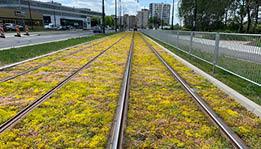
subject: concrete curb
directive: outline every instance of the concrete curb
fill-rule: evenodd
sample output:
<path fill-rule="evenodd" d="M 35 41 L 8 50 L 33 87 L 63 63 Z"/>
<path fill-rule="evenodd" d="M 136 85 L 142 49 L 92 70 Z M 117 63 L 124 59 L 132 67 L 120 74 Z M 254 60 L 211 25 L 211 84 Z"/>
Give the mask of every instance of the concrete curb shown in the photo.
<path fill-rule="evenodd" d="M 105 37 L 97 39 L 91 41 L 76 45 L 69 47 L 56 51 L 42 55 L 32 58 L 18 62 L 10 64 L 0 67 L 0 70 L 2 70 L 16 66 L 27 62 L 41 58 L 55 54 L 63 51 L 68 50 L 72 48 L 73 48 L 84 45 L 89 44 L 91 42 L 93 42 L 101 40 L 108 38 L 109 37 Z"/>
<path fill-rule="evenodd" d="M 149 37 L 147 35 L 146 37 L 155 43 L 171 55 L 176 59 L 183 63 L 186 66 L 190 68 L 196 72 L 198 74 L 202 76 L 212 83 L 224 92 L 230 96 L 234 99 L 244 107 L 248 110 L 253 113 L 260 118 L 261 118 L 261 106 L 257 104 L 241 94 L 236 91 L 223 83 L 195 66 L 190 63 L 172 52 L 158 43 Z"/>

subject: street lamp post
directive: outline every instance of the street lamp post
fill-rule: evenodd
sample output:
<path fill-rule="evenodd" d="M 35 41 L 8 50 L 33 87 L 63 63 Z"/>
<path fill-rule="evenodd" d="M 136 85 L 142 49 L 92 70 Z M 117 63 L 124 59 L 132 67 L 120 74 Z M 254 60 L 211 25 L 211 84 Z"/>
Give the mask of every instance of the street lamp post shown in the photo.
<path fill-rule="evenodd" d="M 117 0 L 115 0 L 115 21 L 114 19 L 115 23 L 115 32 L 117 32 Z"/>
<path fill-rule="evenodd" d="M 105 11 L 104 0 L 102 0 L 102 31 L 104 35 L 105 33 Z"/>
<path fill-rule="evenodd" d="M 119 0 L 119 8 L 120 6 L 119 10 L 120 8 L 119 13 L 119 20 L 120 22 L 119 21 L 120 25 L 120 30 L 122 30 L 122 15 L 121 17 L 122 13 L 122 5 L 121 0 Z"/>
<path fill-rule="evenodd" d="M 28 5 L 30 18 L 30 25 L 33 31 L 33 22 L 32 18 L 31 5 L 30 0 L 28 0 Z"/>
<path fill-rule="evenodd" d="M 175 9 L 174 5 L 174 1 L 176 0 L 173 0 L 172 15 L 172 26 L 171 27 L 173 31 L 174 28 L 174 7 Z"/>
<path fill-rule="evenodd" d="M 163 15 L 164 3 L 162 3 L 161 12 L 161 28 L 163 31 Z"/>

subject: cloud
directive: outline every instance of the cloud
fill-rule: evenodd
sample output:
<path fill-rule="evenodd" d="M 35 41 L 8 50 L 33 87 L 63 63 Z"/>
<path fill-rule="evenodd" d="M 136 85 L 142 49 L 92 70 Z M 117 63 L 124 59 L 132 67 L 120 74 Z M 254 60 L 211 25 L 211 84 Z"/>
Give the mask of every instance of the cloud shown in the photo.
<path fill-rule="evenodd" d="M 94 11 L 102 12 L 102 0 L 54 0 L 54 2 L 58 2 L 63 4 L 63 5 L 72 7 L 81 8 L 88 8 Z M 135 12 L 141 8 L 140 4 L 137 3 L 136 0 L 122 0 L 122 12 L 125 13 L 132 14 L 132 15 L 137 13 Z M 115 13 L 115 0 L 105 0 L 105 10 L 107 15 L 114 15 Z M 49 2 L 52 0 L 38 0 L 41 1 L 45 2 Z M 119 2 L 118 5 L 119 7 Z"/>
<path fill-rule="evenodd" d="M 52 1 L 62 3 L 62 5 L 79 8 L 88 8 L 94 11 L 102 12 L 102 0 L 54 0 Z M 159 0 L 139 0 L 140 2 L 141 3 L 137 3 L 137 0 L 121 0 L 122 2 L 122 14 L 126 14 L 135 15 L 138 10 L 141 10 L 141 8 L 147 8 L 148 10 L 149 4 L 149 3 L 154 2 L 162 2 Z M 105 0 L 105 9 L 106 15 L 114 15 L 115 13 L 115 0 Z M 174 24 L 179 23 L 178 14 L 177 3 L 178 5 L 178 0 L 175 0 L 175 15 Z M 40 0 L 38 1 L 49 2 L 53 0 L 51 0 Z M 168 0 L 168 3 L 171 3 L 172 1 L 173 0 Z M 119 16 L 119 12 L 118 10 L 118 14 Z M 118 5 L 119 7 L 119 2 Z M 120 0 L 116 0 L 118 1 Z"/>

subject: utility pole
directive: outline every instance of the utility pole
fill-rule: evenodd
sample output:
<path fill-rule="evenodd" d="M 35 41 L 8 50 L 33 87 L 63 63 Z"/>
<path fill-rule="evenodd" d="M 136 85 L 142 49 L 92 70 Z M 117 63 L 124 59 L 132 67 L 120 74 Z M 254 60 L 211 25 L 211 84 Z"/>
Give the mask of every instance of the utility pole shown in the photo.
<path fill-rule="evenodd" d="M 102 0 L 102 31 L 104 35 L 105 33 L 105 11 L 104 0 Z"/>
<path fill-rule="evenodd" d="M 192 30 L 195 31 L 196 31 L 197 15 L 197 0 L 194 0 L 194 8 L 193 21 L 193 26 Z"/>
<path fill-rule="evenodd" d="M 120 18 L 120 30 L 122 30 L 122 15 L 121 17 L 122 13 L 122 5 L 121 0 L 119 0 L 119 8 L 120 6 L 119 10 L 120 8 L 119 13 L 119 18 L 120 16 L 119 20 Z"/>
<path fill-rule="evenodd" d="M 30 25 L 33 31 L 33 22 L 32 18 L 31 7 L 30 0 L 28 0 L 28 5 L 30 18 Z"/>
<path fill-rule="evenodd" d="M 141 10 L 142 18 L 142 30 L 144 28 L 143 21 L 144 21 L 143 10 Z"/>
<path fill-rule="evenodd" d="M 55 28 L 57 26 L 56 21 L 56 13 L 55 8 L 56 10 L 54 2 L 53 1 L 53 0 L 52 1 L 54 12 L 53 11 L 54 15 L 54 22 Z"/>
<path fill-rule="evenodd" d="M 173 0 L 172 13 L 172 26 L 171 27 L 173 31 L 174 28 L 174 7 L 175 9 L 174 5 L 174 1 L 176 0 Z"/>
<path fill-rule="evenodd" d="M 115 0 L 115 21 L 114 19 L 115 23 L 115 32 L 117 32 L 117 0 Z"/>
<path fill-rule="evenodd" d="M 164 4 L 162 2 L 161 13 L 161 28 L 163 31 L 163 12 Z"/>

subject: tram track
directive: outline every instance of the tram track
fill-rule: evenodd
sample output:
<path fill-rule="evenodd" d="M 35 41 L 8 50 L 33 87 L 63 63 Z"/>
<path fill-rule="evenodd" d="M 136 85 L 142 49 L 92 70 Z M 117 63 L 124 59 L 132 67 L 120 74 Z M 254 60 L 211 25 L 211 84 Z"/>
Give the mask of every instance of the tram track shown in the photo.
<path fill-rule="evenodd" d="M 52 63 L 56 61 L 63 59 L 61 58 L 65 58 L 67 57 L 78 53 L 89 48 L 97 45 L 103 42 L 105 42 L 103 41 L 108 39 L 99 39 L 97 42 L 92 45 L 85 45 L 83 46 L 87 46 L 86 47 L 78 49 L 78 50 L 70 52 L 68 54 L 60 56 L 52 60 L 48 61 L 47 62 L 36 66 L 32 68 L 30 68 L 24 71 L 19 72 L 16 74 L 15 75 L 3 78 L 0 78 L 0 83 L 9 81 L 14 79 L 18 77 L 29 73 L 33 71 L 37 70 L 42 67 L 47 66 Z M 9 68 L 11 67 L 6 68 L 1 70 L 0 71 L 3 71 Z M 82 45 L 78 45 L 80 46 L 76 46 L 75 48 L 77 48 Z M 107 36 L 106 38 L 108 38 Z"/>
<path fill-rule="evenodd" d="M 159 53 L 159 52 L 150 45 L 146 39 L 142 36 L 143 40 L 147 45 L 149 48 L 162 63 L 168 70 L 172 75 L 174 79 L 178 81 L 183 87 L 186 91 L 194 100 L 200 108 L 211 120 L 221 131 L 228 139 L 232 144 L 235 148 L 244 149 L 248 148 L 240 137 L 223 121 L 212 109 L 204 100 L 200 95 L 196 93 L 192 87 L 173 69 L 164 59 Z"/>
<path fill-rule="evenodd" d="M 234 148 L 245 149 L 249 147 L 244 142 L 218 115 L 207 103 L 187 82 L 184 78 L 182 78 L 179 74 L 164 58 L 144 37 L 144 36 L 136 33 L 136 35 L 141 36 L 143 43 L 150 52 L 154 59 L 156 59 L 161 67 L 165 68 L 168 73 L 164 72 L 163 76 L 164 75 L 170 73 L 170 79 L 178 83 L 174 86 L 174 90 L 180 87 L 180 90 L 175 93 L 184 92 L 185 96 L 191 98 L 191 103 L 197 103 L 190 108 L 196 111 L 198 107 L 200 113 L 202 113 L 201 120 L 206 117 L 206 121 L 210 121 L 202 124 L 206 125 L 208 124 L 217 129 L 219 133 L 219 129 L 223 135 L 211 137 L 222 137 L 224 141 L 228 140 Z M 135 32 L 133 32 L 131 40 L 131 44 L 128 53 L 128 58 L 126 53 L 127 61 L 122 64 L 126 66 L 121 83 L 121 87 L 113 121 L 111 125 L 110 132 L 107 143 L 106 148 L 113 149 L 119 149 L 124 148 L 126 144 L 125 139 L 125 133 L 127 125 L 129 101 L 131 97 L 131 74 L 136 72 L 132 72 L 132 64 L 134 52 L 135 46 L 139 46 L 135 42 Z M 91 64 L 108 50 L 115 45 L 125 37 L 125 36 L 116 42 L 109 47 L 104 50 L 93 58 L 80 68 L 76 70 L 70 75 L 56 86 L 41 97 L 25 108 L 17 114 L 17 115 L 10 119 L 0 126 L 0 134 L 18 122 L 35 108 L 53 95 L 57 90 L 61 88 L 75 76 L 84 69 L 88 68 Z M 163 138 L 162 134 L 157 134 L 155 138 Z M 164 85 L 169 86 L 173 86 L 173 85 L 167 84 L 161 83 Z M 144 136 L 140 136 L 141 140 L 145 138 Z M 165 95 L 167 96 L 174 97 L 169 94 Z M 150 70 L 157 69 L 159 68 L 153 68 Z M 122 71 L 124 68 L 124 66 L 122 66 Z M 156 99 L 158 97 L 151 97 Z M 195 128 L 192 124 L 192 128 Z M 145 94 L 142 92 L 143 96 Z M 211 122 L 213 122 L 213 126 Z M 203 142 L 205 143 L 209 141 Z"/>
<path fill-rule="evenodd" d="M 115 119 L 112 126 L 112 130 L 108 145 L 107 144 L 107 148 L 114 149 L 122 148 L 122 146 L 124 138 L 124 131 L 126 123 L 128 105 L 128 101 L 130 88 L 130 84 L 131 66 L 133 54 L 134 45 L 134 41 L 135 31 L 132 36 L 132 39 L 130 47 L 126 65 L 123 79 L 121 87 L 120 98 L 119 96 L 118 106 L 116 110 L 116 114 Z"/>
<path fill-rule="evenodd" d="M 14 116 L 0 125 L 0 134 L 4 132 L 6 130 L 14 125 L 18 122 L 24 117 L 46 100 L 50 98 L 57 90 L 61 88 L 68 82 L 78 74 L 78 73 L 87 68 L 95 61 L 107 51 L 117 44 L 127 36 L 128 35 L 125 35 L 112 44 L 90 60 L 81 67 L 68 76 L 54 87 L 47 92 L 42 96 L 36 100 L 35 100 L 30 104 L 24 108 L 20 111 Z"/>
<path fill-rule="evenodd" d="M 189 94 L 199 107 L 202 111 L 202 112 L 206 114 L 214 124 L 216 126 L 220 129 L 220 130 L 231 143 L 235 148 L 244 149 L 248 148 L 240 137 L 221 119 L 207 104 L 201 96 L 197 94 L 183 78 L 174 70 L 154 48 L 150 45 L 146 39 L 142 36 L 143 41 L 145 42 L 147 46 L 167 69 L 172 75 L 173 78 L 181 84 L 184 90 Z M 130 84 L 131 66 L 133 54 L 134 43 L 134 39 L 133 37 L 132 42 L 132 43 L 130 47 L 128 58 L 123 79 L 122 86 L 118 103 L 118 107 L 115 115 L 116 115 L 112 126 L 112 130 L 110 138 L 108 143 L 107 148 L 112 149 L 119 149 L 123 148 L 124 144 L 124 134 L 126 126 L 128 106 L 128 102 L 130 89 Z"/>

